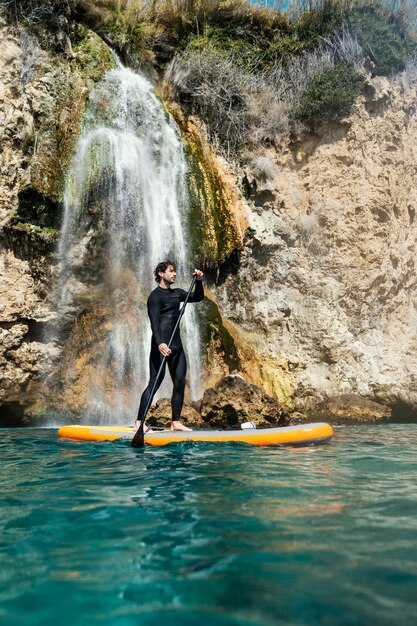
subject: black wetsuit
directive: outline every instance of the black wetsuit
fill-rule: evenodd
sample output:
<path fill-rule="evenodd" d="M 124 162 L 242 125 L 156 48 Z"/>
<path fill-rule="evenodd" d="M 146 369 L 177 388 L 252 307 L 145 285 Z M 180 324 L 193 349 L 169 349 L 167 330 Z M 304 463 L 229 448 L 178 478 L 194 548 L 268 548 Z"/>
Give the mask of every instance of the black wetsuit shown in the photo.
<path fill-rule="evenodd" d="M 162 343 L 168 343 L 179 315 L 180 303 L 185 301 L 187 294 L 185 290 L 179 288 L 171 289 L 165 289 L 158 286 L 149 296 L 147 305 L 152 331 L 151 349 L 149 362 L 150 372 L 149 382 L 141 397 L 137 420 L 141 421 L 152 391 L 163 356 L 159 351 L 158 346 Z M 172 421 L 180 420 L 183 403 L 186 372 L 187 366 L 180 334 L 180 328 L 178 327 L 170 346 L 172 352 L 165 362 L 168 366 L 173 385 L 173 391 L 171 400 L 172 414 Z M 197 279 L 194 292 L 190 295 L 189 302 L 201 302 L 204 297 L 204 289 L 201 281 Z M 165 364 L 152 394 L 151 403 L 156 392 L 159 388 L 165 376 Z"/>

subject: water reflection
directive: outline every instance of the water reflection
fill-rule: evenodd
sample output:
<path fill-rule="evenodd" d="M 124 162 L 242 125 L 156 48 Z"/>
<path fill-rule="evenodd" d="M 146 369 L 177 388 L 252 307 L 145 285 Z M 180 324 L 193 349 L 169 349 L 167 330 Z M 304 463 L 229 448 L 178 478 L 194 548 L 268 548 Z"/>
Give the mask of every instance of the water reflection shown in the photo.
<path fill-rule="evenodd" d="M 125 442 L 102 444 L 59 441 L 54 431 L 4 431 L 0 443 L 0 454 L 7 471 L 1 474 L 0 554 L 2 558 L 0 608 L 8 623 L 28 620 L 27 607 L 31 607 L 31 623 L 45 625 L 45 615 L 58 611 L 65 625 L 89 621 L 120 626 L 167 623 L 225 625 L 300 624 L 342 626 L 411 623 L 416 583 L 415 513 L 417 501 L 415 450 L 417 427 L 406 432 L 393 428 L 337 431 L 333 445 L 310 449 L 259 449 L 240 446 L 180 446 L 136 452 Z M 386 441 L 383 446 L 369 446 L 373 439 Z"/>

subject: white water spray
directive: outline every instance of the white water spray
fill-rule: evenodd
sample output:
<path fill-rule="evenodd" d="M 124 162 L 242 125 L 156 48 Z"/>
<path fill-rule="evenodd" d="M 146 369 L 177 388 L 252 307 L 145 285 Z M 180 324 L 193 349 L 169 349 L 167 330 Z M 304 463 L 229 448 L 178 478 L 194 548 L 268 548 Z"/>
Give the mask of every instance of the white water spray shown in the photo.
<path fill-rule="evenodd" d="M 97 256 L 104 259 L 104 266 L 97 271 L 97 289 L 105 287 L 110 317 L 103 348 L 98 357 L 97 369 L 99 374 L 91 385 L 88 404 L 89 418 L 130 423 L 135 417 L 141 392 L 147 381 L 151 332 L 145 306 L 147 295 L 156 285 L 152 271 L 159 261 L 169 258 L 177 261 L 178 281 L 186 290 L 192 277 L 187 242 L 189 200 L 186 185 L 187 165 L 179 134 L 171 118 L 165 113 L 148 80 L 119 64 L 117 68 L 107 73 L 102 81 L 92 92 L 66 185 L 64 218 L 58 252 L 62 270 L 59 289 L 58 310 L 64 316 L 79 298 L 91 296 L 94 279 L 88 272 Z M 184 342 L 189 368 L 191 398 L 198 399 L 200 392 L 200 357 L 199 336 L 194 307 L 190 305 L 182 321 Z M 114 396 L 108 405 L 109 373 Z M 165 385 L 158 396 L 168 393 Z"/>

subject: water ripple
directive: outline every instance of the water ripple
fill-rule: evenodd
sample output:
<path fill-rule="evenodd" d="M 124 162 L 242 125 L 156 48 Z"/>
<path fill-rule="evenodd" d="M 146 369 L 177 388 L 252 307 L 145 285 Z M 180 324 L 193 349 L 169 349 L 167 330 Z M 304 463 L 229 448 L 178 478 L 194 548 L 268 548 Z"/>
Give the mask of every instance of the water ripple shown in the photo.
<path fill-rule="evenodd" d="M 1 430 L 0 583 L 0 616 L 7 625 L 50 625 L 58 623 L 73 626 L 89 623 L 122 626 L 169 624 L 173 625 L 254 626 L 285 625 L 334 626 L 411 624 L 417 621 L 416 587 L 417 465 L 415 458 L 417 427 L 408 426 L 337 428 L 333 444 L 314 448 L 253 448 L 242 446 L 190 445 L 135 451 L 126 442 L 88 443 L 59 440 L 54 430 Z"/>

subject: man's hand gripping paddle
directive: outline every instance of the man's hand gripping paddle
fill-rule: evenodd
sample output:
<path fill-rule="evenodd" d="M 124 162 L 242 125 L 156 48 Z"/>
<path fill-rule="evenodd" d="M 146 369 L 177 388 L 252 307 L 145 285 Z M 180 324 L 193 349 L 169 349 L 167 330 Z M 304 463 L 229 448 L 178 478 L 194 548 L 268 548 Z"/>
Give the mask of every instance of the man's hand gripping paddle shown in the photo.
<path fill-rule="evenodd" d="M 154 396 L 156 386 L 158 382 L 167 357 L 164 356 L 161 362 L 155 381 L 154 385 L 144 412 L 141 419 L 140 425 L 131 441 L 131 446 L 137 448 L 144 446 L 144 423 Z M 196 280 L 196 276 L 194 276 L 182 307 L 179 313 L 179 315 L 173 331 L 167 345 L 170 348 L 172 341 L 177 330 L 189 299 L 192 291 L 194 288 Z"/>

